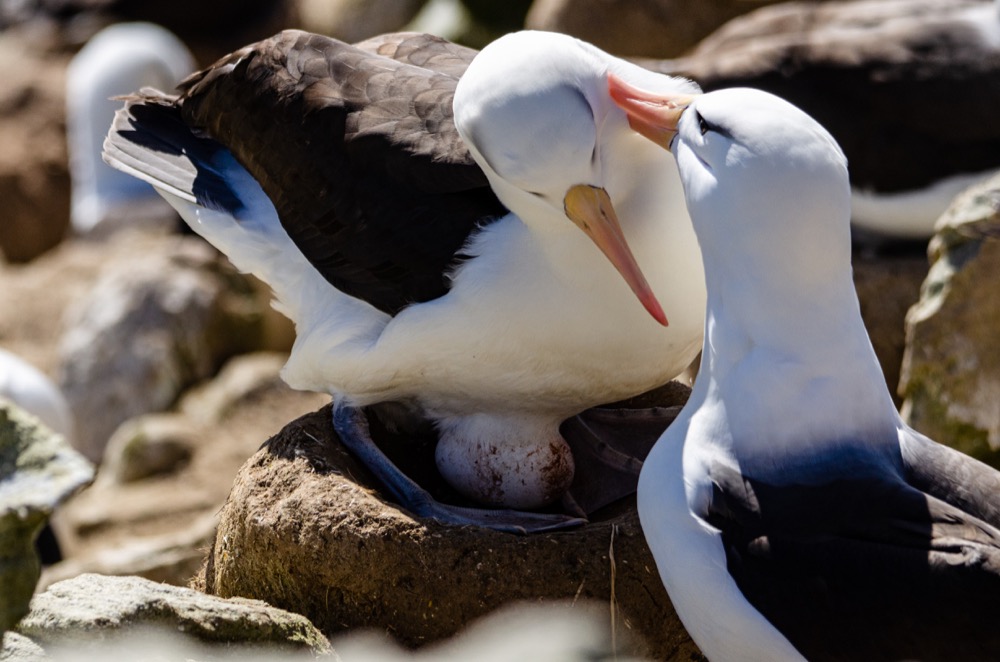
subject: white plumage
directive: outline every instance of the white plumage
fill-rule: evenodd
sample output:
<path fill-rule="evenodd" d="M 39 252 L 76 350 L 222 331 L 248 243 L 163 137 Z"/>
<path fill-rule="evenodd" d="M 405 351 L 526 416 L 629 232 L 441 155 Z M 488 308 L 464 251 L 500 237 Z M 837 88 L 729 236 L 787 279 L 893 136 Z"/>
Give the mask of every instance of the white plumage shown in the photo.
<path fill-rule="evenodd" d="M 120 23 L 106 28 L 92 37 L 69 64 L 66 83 L 67 139 L 72 183 L 71 202 L 71 221 L 74 232 L 84 235 L 94 232 L 108 232 L 125 224 L 158 223 L 174 219 L 173 213 L 147 184 L 112 169 L 100 160 L 101 147 L 115 111 L 121 104 L 112 98 L 147 86 L 170 89 L 194 69 L 195 63 L 187 48 L 177 37 L 162 27 L 149 23 Z"/>
<path fill-rule="evenodd" d="M 697 246 L 685 209 L 673 159 L 634 134 L 607 94 L 607 70 L 667 90 L 695 90 L 689 82 L 656 76 L 572 38 L 554 34 L 526 32 L 506 36 L 480 52 L 461 79 L 454 100 L 455 123 L 498 197 L 512 212 L 475 232 L 461 252 L 468 257 L 453 272 L 446 295 L 387 314 L 330 286 L 283 231 L 277 213 L 258 184 L 232 159 L 214 164 L 242 200 L 245 208 L 236 215 L 204 207 L 191 192 L 174 189 L 134 166 L 115 165 L 155 184 L 195 230 L 226 253 L 240 269 L 252 272 L 273 286 L 280 309 L 296 322 L 297 340 L 282 375 L 292 387 L 330 392 L 338 402 L 359 406 L 393 400 L 418 406 L 439 428 L 438 466 L 447 480 L 461 491 L 485 502 L 532 508 L 559 496 L 572 478 L 572 457 L 558 430 L 560 422 L 588 407 L 641 393 L 678 375 L 698 352 L 705 293 Z M 670 323 L 666 329 L 653 319 L 591 239 L 567 219 L 568 189 L 606 190 L 647 286 L 635 279 L 631 286 L 652 312 L 657 297 Z"/>
<path fill-rule="evenodd" d="M 701 367 L 689 402 L 650 452 L 639 477 L 638 506 L 643 529 L 675 609 L 699 647 L 711 660 L 894 659 L 993 659 L 1000 648 L 993 623 L 1000 608 L 997 571 L 1000 548 L 1000 472 L 933 442 L 904 425 L 895 409 L 863 323 L 851 275 L 850 192 L 845 157 L 831 136 L 804 112 L 770 94 L 750 89 L 730 89 L 674 100 L 613 82 L 613 94 L 647 135 L 675 130 L 672 144 L 705 264 L 708 299 Z"/>

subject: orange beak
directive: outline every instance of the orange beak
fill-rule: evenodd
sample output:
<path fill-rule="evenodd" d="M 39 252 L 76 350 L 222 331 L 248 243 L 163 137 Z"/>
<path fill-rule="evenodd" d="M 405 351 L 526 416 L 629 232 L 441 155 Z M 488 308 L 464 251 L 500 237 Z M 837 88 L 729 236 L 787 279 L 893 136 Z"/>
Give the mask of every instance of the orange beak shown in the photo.
<path fill-rule="evenodd" d="M 661 325 L 667 326 L 668 322 L 663 310 L 642 273 L 626 241 L 609 196 L 605 189 L 579 183 L 569 189 L 564 198 L 564 208 L 566 216 L 585 232 L 610 261 L 623 277 L 644 307 Z"/>
<path fill-rule="evenodd" d="M 620 108 L 627 113 L 630 128 L 669 151 L 671 142 L 676 134 L 679 120 L 684 111 L 698 95 L 653 93 L 632 86 L 613 74 L 608 73 L 608 84 L 610 96 Z"/>

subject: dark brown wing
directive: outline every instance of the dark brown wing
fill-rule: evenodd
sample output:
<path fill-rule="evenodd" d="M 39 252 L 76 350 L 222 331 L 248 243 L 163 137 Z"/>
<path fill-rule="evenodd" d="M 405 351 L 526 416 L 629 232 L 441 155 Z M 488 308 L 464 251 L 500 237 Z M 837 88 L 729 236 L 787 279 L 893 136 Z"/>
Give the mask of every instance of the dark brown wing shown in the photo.
<path fill-rule="evenodd" d="M 691 77 L 707 91 L 736 86 L 759 88 L 785 98 L 813 116 L 830 131 L 848 156 L 853 186 L 888 192 L 917 189 L 949 175 L 987 170 L 1000 166 L 1000 122 L 995 118 L 1000 97 L 1000 49 L 987 34 L 998 31 L 996 10 L 989 14 L 993 24 L 982 31 L 963 18 L 969 10 L 986 4 L 970 0 L 919 0 L 893 3 L 791 3 L 765 8 L 729 23 L 702 42 L 689 58 L 649 65 L 664 72 Z"/>
<path fill-rule="evenodd" d="M 378 35 L 354 45 L 359 49 L 408 64 L 458 78 L 465 72 L 472 60 L 478 52 L 474 49 L 452 43 L 440 38 L 421 33 L 403 32 Z"/>
<path fill-rule="evenodd" d="M 809 660 L 975 660 L 1000 659 L 1000 540 L 1000 531 L 976 516 L 926 494 L 896 476 L 860 473 L 819 484 L 775 486 L 746 478 L 734 470 L 720 466 L 712 469 L 714 492 L 708 520 L 722 531 L 728 569 L 746 598 Z"/>
<path fill-rule="evenodd" d="M 449 271 L 472 231 L 505 213 L 454 128 L 451 104 L 457 82 L 456 50 L 441 39 L 414 35 L 395 43 L 395 52 L 430 66 L 442 61 L 442 72 L 386 57 L 325 37 L 298 31 L 288 31 L 241 49 L 181 83 L 179 103 L 186 123 L 224 145 L 257 180 L 274 203 L 285 230 L 309 261 L 337 288 L 392 314 L 408 304 L 432 299 L 447 293 Z"/>

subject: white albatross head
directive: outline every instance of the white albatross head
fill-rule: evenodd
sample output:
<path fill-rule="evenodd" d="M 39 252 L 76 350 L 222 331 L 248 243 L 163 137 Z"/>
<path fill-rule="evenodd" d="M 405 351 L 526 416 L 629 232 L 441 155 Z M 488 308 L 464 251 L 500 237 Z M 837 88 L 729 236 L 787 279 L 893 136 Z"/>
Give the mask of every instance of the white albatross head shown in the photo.
<path fill-rule="evenodd" d="M 626 117 L 613 103 L 608 95 L 607 76 L 609 71 L 664 91 L 697 91 L 693 83 L 652 74 L 574 38 L 554 33 L 526 31 L 506 35 L 487 46 L 477 56 L 459 82 L 454 99 L 454 113 L 457 130 L 488 177 L 498 198 L 524 221 L 541 230 L 557 227 L 566 217 L 586 233 L 621 274 L 649 313 L 666 326 L 666 316 L 640 269 L 622 231 L 607 185 L 610 178 L 608 152 L 626 124 Z"/>
<path fill-rule="evenodd" d="M 732 273 L 739 269 L 780 288 L 783 280 L 796 289 L 811 282 L 822 282 L 850 267 L 850 191 L 846 158 L 832 136 L 821 125 L 797 107 L 769 93 L 747 88 L 725 89 L 702 95 L 668 95 L 644 91 L 612 76 L 608 84 L 613 98 L 628 114 L 631 127 L 675 154 L 689 210 L 708 272 Z"/>

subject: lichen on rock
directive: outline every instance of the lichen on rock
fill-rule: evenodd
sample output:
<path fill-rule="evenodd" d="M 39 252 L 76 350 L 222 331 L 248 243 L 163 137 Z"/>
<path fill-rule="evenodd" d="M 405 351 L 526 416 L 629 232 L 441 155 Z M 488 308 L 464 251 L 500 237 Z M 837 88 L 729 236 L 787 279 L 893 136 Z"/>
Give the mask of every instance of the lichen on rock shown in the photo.
<path fill-rule="evenodd" d="M 0 399 L 0 633 L 11 628 L 24 616 L 40 572 L 40 564 L 34 549 L 35 537 L 57 505 L 93 479 L 93 467 L 80 454 L 73 450 L 62 436 L 51 431 L 35 418 L 8 401 Z"/>
<path fill-rule="evenodd" d="M 928 247 L 932 265 L 922 287 L 920 300 L 907 314 L 906 348 L 900 386 L 904 398 L 902 413 L 907 422 L 922 433 L 995 466 L 1000 466 L 1000 344 L 997 333 L 1000 328 L 1000 237 L 1000 179 L 998 175 L 970 189 L 957 198 L 937 223 L 936 234 Z"/>

